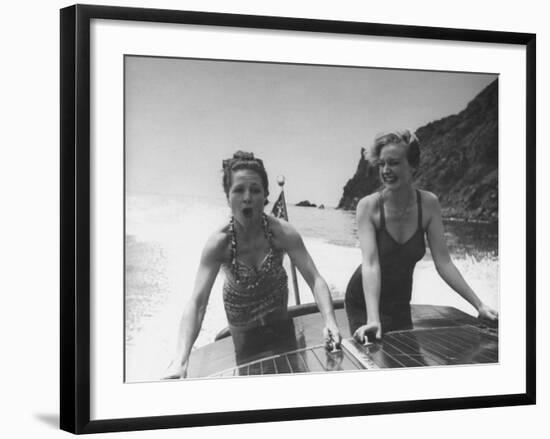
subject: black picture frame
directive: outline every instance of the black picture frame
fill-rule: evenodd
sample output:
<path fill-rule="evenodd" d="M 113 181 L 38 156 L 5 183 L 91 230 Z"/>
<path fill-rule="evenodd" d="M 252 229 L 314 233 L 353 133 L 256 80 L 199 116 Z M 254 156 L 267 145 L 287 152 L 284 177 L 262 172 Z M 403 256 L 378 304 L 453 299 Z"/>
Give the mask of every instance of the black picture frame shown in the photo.
<path fill-rule="evenodd" d="M 536 39 L 535 34 L 351 22 L 169 10 L 79 5 L 61 9 L 60 30 L 60 103 L 61 222 L 60 357 L 60 424 L 62 429 L 76 434 L 183 427 L 336 417 L 534 404 L 536 400 L 536 317 L 535 313 L 536 281 L 536 226 L 535 148 L 536 136 Z M 526 358 L 525 393 L 489 396 L 326 406 L 215 413 L 188 414 L 120 419 L 90 420 L 90 214 L 90 22 L 94 19 L 171 23 L 277 30 L 289 30 L 314 33 L 347 34 L 519 45 L 526 47 L 526 160 L 527 164 L 526 227 L 526 323 Z"/>

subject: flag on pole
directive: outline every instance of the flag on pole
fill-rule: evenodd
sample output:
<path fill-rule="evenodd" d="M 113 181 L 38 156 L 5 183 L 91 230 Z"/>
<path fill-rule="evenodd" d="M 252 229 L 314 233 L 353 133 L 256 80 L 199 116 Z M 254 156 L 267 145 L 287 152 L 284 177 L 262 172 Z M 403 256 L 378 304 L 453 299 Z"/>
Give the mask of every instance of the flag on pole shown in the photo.
<path fill-rule="evenodd" d="M 286 204 L 284 198 L 284 193 L 281 189 L 279 196 L 273 205 L 272 210 L 272 215 L 278 218 L 280 218 L 284 219 L 288 222 L 288 217 L 286 208 Z"/>

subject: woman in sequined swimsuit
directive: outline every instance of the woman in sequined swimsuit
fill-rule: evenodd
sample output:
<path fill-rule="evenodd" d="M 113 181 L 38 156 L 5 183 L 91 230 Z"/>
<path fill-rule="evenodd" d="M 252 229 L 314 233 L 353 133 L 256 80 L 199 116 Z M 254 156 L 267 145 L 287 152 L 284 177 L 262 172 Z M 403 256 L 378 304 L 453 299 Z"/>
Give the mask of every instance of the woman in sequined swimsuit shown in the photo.
<path fill-rule="evenodd" d="M 368 334 L 380 338 L 383 332 L 412 328 L 410 304 L 414 266 L 424 256 L 426 248 L 424 238 L 426 234 L 436 269 L 443 280 L 478 311 L 480 319 L 498 320 L 497 312 L 482 302 L 465 281 L 451 259 L 444 238 L 444 231 L 439 201 L 433 193 L 416 189 L 413 184 L 413 171 L 419 165 L 420 153 L 418 138 L 406 130 L 382 134 L 376 138 L 372 150 L 372 157 L 378 166 L 380 178 L 383 184 L 383 189 L 360 200 L 357 207 L 357 220 L 362 262 L 351 278 L 346 291 L 345 304 L 351 332 L 358 341 L 363 342 Z"/>
<path fill-rule="evenodd" d="M 268 178 L 262 162 L 252 154 L 238 151 L 232 159 L 224 160 L 223 169 L 223 186 L 232 214 L 230 222 L 211 236 L 204 247 L 191 299 L 182 316 L 175 358 L 164 377 L 168 379 L 185 377 L 188 357 L 201 326 L 213 284 L 221 267 L 226 278 L 223 288 L 223 301 L 238 360 L 240 351 L 247 350 L 250 356 L 250 346 L 264 347 L 271 337 L 294 338 L 292 322 L 287 313 L 288 291 L 287 275 L 282 265 L 283 257 L 286 252 L 312 290 L 324 322 L 323 334 L 326 340 L 339 346 L 341 338 L 335 318 L 328 286 L 317 270 L 298 233 L 291 224 L 264 213 L 268 193 Z"/>

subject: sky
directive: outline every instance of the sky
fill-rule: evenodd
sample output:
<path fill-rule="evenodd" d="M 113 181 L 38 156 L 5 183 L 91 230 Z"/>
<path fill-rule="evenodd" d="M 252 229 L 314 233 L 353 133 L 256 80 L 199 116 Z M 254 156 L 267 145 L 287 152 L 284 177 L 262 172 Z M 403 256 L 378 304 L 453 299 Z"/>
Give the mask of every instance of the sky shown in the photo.
<path fill-rule="evenodd" d="M 224 198 L 221 180 L 222 159 L 231 157 L 236 150 L 250 151 L 263 160 L 270 179 L 270 200 L 274 201 L 279 191 L 276 182 L 277 175 L 284 175 L 286 202 L 294 203 L 304 200 L 333 207 L 337 205 L 347 181 L 355 173 L 362 147 L 369 148 L 377 133 L 394 129 L 408 128 L 414 131 L 425 124 L 459 112 L 482 90 L 498 77 L 492 74 L 416 71 L 356 67 L 323 66 L 233 61 L 125 56 L 125 154 L 127 195 L 152 194 Z"/>

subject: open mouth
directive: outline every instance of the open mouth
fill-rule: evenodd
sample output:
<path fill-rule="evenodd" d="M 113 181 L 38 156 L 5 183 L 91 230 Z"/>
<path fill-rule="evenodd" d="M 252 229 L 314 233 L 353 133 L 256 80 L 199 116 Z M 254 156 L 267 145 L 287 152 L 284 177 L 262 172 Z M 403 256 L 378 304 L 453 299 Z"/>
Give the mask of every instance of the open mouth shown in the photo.
<path fill-rule="evenodd" d="M 242 212 L 245 217 L 248 218 L 252 217 L 253 211 L 254 210 L 250 207 L 247 207 L 243 209 Z"/>
<path fill-rule="evenodd" d="M 397 180 L 398 179 L 394 176 L 386 175 L 383 176 L 383 181 L 386 183 L 395 183 Z"/>

